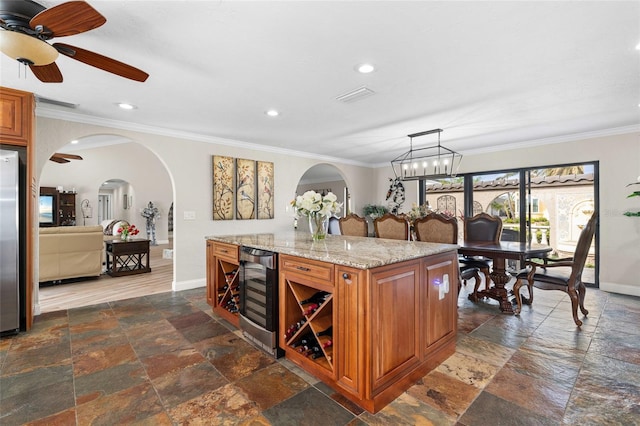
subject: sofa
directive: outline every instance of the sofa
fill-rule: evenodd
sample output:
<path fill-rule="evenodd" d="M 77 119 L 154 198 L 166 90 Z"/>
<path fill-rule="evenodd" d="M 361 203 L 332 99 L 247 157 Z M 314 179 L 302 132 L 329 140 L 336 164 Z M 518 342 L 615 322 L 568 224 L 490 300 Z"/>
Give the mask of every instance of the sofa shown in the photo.
<path fill-rule="evenodd" d="M 103 227 L 99 226 L 71 226 L 40 228 L 39 237 L 39 282 L 57 281 L 72 278 L 100 276 L 102 269 L 104 243 L 103 238 Z"/>

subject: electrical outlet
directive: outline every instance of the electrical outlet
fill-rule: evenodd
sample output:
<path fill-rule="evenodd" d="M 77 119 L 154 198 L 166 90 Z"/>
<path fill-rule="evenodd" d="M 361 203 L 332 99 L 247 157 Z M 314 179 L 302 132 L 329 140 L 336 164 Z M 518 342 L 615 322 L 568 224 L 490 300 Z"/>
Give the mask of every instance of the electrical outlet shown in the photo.
<path fill-rule="evenodd" d="M 184 211 L 183 216 L 184 220 L 196 220 L 196 212 L 194 211 Z"/>

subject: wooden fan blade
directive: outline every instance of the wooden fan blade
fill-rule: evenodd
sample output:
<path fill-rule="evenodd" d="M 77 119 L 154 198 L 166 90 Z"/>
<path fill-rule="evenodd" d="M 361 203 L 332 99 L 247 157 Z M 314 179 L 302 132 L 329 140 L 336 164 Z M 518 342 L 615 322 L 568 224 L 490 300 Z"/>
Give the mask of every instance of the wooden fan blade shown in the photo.
<path fill-rule="evenodd" d="M 62 75 L 58 67 L 55 62 L 50 64 L 41 66 L 31 65 L 30 64 L 30 68 L 34 75 L 41 81 L 47 83 L 59 83 L 63 81 Z"/>
<path fill-rule="evenodd" d="M 137 81 L 143 82 L 150 76 L 145 72 L 139 69 L 121 62 L 93 52 L 63 43 L 54 43 L 53 46 L 62 54 L 69 57 L 89 65 L 120 76 Z"/>
<path fill-rule="evenodd" d="M 48 159 L 54 162 L 63 164 L 64 163 L 68 163 L 71 161 L 63 158 L 56 157 L 54 153 L 54 155 Z"/>
<path fill-rule="evenodd" d="M 54 153 L 52 157 L 74 160 L 83 160 L 83 158 L 79 155 L 70 154 L 60 153 Z"/>
<path fill-rule="evenodd" d="M 53 36 L 58 37 L 74 35 L 94 29 L 99 27 L 106 22 L 106 18 L 87 3 L 83 1 L 70 1 L 47 9 L 39 13 L 30 20 L 29 24 L 34 30 L 39 25 L 41 25 L 53 33 Z"/>

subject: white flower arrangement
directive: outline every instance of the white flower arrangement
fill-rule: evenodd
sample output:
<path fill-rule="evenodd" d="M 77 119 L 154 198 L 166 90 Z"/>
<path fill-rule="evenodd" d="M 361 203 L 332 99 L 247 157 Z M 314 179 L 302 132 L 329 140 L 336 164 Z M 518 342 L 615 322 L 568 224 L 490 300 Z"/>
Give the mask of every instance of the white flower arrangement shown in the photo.
<path fill-rule="evenodd" d="M 332 214 L 339 212 L 342 206 L 342 203 L 338 203 L 336 195 L 330 192 L 324 196 L 312 190 L 306 192 L 302 195 L 297 197 L 291 201 L 291 205 L 295 208 L 298 215 L 309 216 L 316 216 L 320 215 L 329 217 Z"/>

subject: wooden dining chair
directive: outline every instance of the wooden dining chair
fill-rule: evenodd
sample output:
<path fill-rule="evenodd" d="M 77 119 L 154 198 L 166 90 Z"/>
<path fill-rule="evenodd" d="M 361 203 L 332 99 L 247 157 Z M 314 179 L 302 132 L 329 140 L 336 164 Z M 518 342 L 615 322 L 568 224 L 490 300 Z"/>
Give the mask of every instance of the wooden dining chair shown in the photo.
<path fill-rule="evenodd" d="M 502 221 L 499 217 L 490 215 L 484 212 L 482 212 L 472 217 L 464 220 L 464 236 L 465 242 L 486 242 L 499 243 L 502 230 Z M 485 278 L 485 289 L 489 288 L 491 282 L 490 271 L 492 263 L 491 260 L 481 256 L 460 256 L 459 261 L 462 269 L 471 268 L 478 268 L 483 274 Z M 480 282 L 476 281 L 473 293 L 477 300 L 477 292 Z"/>
<path fill-rule="evenodd" d="M 368 225 L 366 219 L 363 218 L 353 213 L 351 213 L 339 219 L 339 223 L 340 231 L 342 235 L 353 236 L 357 236 L 368 237 Z"/>
<path fill-rule="evenodd" d="M 425 216 L 414 221 L 414 230 L 418 241 L 446 244 L 457 244 L 458 236 L 458 226 L 456 217 L 449 217 L 435 212 L 431 212 Z M 460 277 L 458 285 L 458 295 L 460 292 L 462 283 L 466 284 L 469 279 L 474 278 L 476 283 L 480 282 L 479 268 L 475 267 L 467 267 L 464 269 L 460 268 Z"/>
<path fill-rule="evenodd" d="M 520 314 L 524 298 L 520 295 L 520 289 L 526 282 L 529 292 L 528 304 L 533 303 L 533 287 L 545 290 L 559 290 L 568 293 L 571 300 L 573 320 L 579 328 L 583 323 L 577 318 L 577 311 L 578 305 L 583 314 L 587 317 L 588 311 L 584 306 L 584 301 L 586 289 L 582 279 L 582 274 L 595 231 L 596 225 L 596 212 L 592 216 L 582 230 L 579 237 L 573 257 L 560 259 L 556 261 L 549 259 L 544 263 L 540 264 L 534 261 L 527 262 L 527 269 L 517 274 L 513 289 L 517 305 L 514 311 L 516 315 Z"/>
<path fill-rule="evenodd" d="M 405 218 L 399 217 L 390 213 L 388 213 L 374 220 L 374 228 L 376 237 L 381 238 L 401 240 L 409 240 L 410 230 L 410 226 L 409 221 Z"/>

